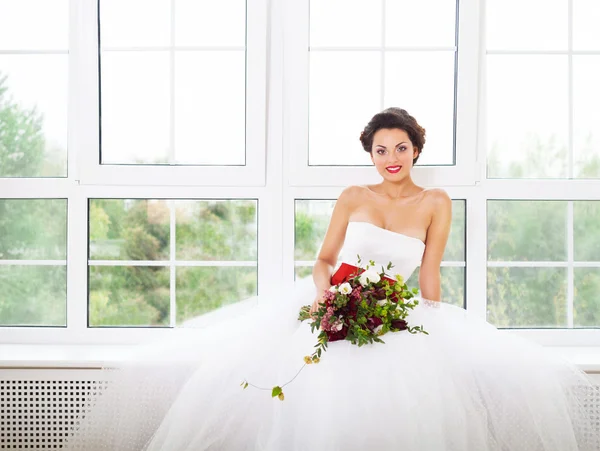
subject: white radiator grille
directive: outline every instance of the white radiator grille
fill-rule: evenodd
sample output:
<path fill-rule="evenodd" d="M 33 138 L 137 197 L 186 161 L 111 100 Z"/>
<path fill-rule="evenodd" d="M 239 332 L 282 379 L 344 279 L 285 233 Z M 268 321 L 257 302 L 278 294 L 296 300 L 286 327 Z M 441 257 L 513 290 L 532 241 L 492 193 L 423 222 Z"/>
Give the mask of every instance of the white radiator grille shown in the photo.
<path fill-rule="evenodd" d="M 92 400 L 105 386 L 105 382 L 93 379 L 95 370 L 1 370 L 0 375 L 0 449 L 60 450 L 69 434 L 73 431 L 84 412 L 90 408 Z"/>

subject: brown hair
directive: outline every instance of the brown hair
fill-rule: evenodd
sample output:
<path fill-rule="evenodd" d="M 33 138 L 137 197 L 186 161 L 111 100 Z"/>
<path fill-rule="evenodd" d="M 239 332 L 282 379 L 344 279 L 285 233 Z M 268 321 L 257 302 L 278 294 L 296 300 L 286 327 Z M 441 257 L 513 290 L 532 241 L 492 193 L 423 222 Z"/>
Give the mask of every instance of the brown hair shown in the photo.
<path fill-rule="evenodd" d="M 414 117 L 409 114 L 406 110 L 394 107 L 391 107 L 375 115 L 369 122 L 360 135 L 360 140 L 365 151 L 371 154 L 374 134 L 381 129 L 401 129 L 407 133 L 413 146 L 418 149 L 418 155 L 412 160 L 415 165 L 423 149 L 426 140 L 425 133 L 425 129 L 418 124 Z"/>

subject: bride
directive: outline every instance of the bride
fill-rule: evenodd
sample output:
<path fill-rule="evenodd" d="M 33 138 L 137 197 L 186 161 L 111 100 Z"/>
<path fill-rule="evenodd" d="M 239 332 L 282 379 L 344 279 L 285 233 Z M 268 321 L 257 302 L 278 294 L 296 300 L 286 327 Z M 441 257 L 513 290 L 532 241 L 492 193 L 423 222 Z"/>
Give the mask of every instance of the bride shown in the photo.
<path fill-rule="evenodd" d="M 311 276 L 298 282 L 293 292 L 283 292 L 271 300 L 259 296 L 196 318 L 187 329 L 175 330 L 171 341 L 144 346 L 121 369 L 105 369 L 106 388 L 90 396 L 90 410 L 80 419 L 67 444 L 67 449 L 154 450 L 269 450 L 273 451 L 312 450 L 494 451 L 539 450 L 599 450 L 598 424 L 584 403 L 593 388 L 583 372 L 538 345 L 518 337 L 502 334 L 492 325 L 458 307 L 440 301 L 440 264 L 449 234 L 451 219 L 451 200 L 443 190 L 418 187 L 411 178 L 411 170 L 425 145 L 425 131 L 407 111 L 392 107 L 374 116 L 359 137 L 383 180 L 379 185 L 346 187 L 338 200 Z M 304 356 L 312 353 L 316 338 L 307 323 L 298 321 L 299 307 L 310 304 L 313 312 L 317 309 L 339 263 L 356 264 L 357 254 L 365 261 L 374 260 L 377 266 L 394 263 L 390 275 L 400 274 L 406 281 L 418 265 L 421 301 L 408 317 L 409 325 L 422 325 L 429 335 L 398 332 L 385 334 L 385 343 L 358 347 L 345 340 L 332 342 L 318 365 L 308 366 L 298 375 Z M 285 402 L 271 397 L 270 386 L 283 385 Z M 249 381 L 251 386 L 242 390 L 242 381 Z"/>

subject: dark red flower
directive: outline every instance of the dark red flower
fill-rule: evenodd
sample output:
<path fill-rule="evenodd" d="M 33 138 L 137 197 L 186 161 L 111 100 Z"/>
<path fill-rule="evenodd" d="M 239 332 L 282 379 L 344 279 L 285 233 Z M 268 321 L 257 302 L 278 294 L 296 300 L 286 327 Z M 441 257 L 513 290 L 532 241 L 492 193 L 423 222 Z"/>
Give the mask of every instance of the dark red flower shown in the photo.
<path fill-rule="evenodd" d="M 377 327 L 383 323 L 382 319 L 378 317 L 371 317 L 367 319 L 367 323 L 366 324 L 367 328 L 371 330 L 372 331 Z"/>
<path fill-rule="evenodd" d="M 331 341 L 335 341 L 344 340 L 345 339 L 348 333 L 348 326 L 344 325 L 340 331 L 332 331 L 326 332 L 328 337 L 328 341 L 333 342 Z"/>
<path fill-rule="evenodd" d="M 407 323 L 405 320 L 401 319 L 391 320 L 391 327 L 397 329 L 402 330 L 406 330 L 407 328 Z"/>
<path fill-rule="evenodd" d="M 379 288 L 374 291 L 373 296 L 376 298 L 374 299 L 381 300 L 386 298 L 385 288 Z"/>

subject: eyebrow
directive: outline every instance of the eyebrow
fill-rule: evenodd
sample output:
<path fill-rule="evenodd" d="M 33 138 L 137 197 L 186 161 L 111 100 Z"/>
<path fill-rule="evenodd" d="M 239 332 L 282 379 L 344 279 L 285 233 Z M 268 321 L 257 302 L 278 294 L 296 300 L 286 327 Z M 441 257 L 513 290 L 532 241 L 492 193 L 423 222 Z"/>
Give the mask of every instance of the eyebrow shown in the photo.
<path fill-rule="evenodd" d="M 395 147 L 396 147 L 401 144 L 407 144 L 407 142 L 402 142 L 398 143 Z M 376 147 L 381 147 L 386 148 L 385 146 L 381 145 L 376 145 Z"/>

